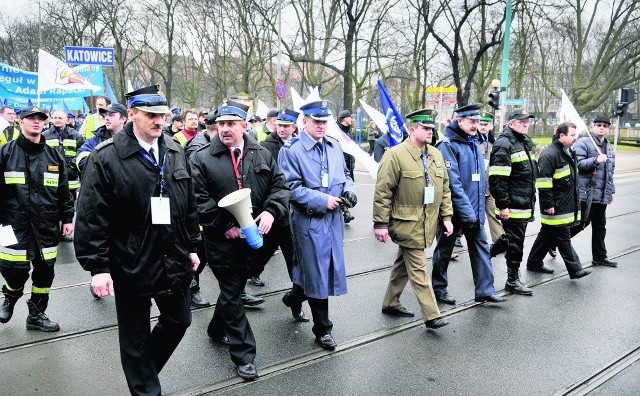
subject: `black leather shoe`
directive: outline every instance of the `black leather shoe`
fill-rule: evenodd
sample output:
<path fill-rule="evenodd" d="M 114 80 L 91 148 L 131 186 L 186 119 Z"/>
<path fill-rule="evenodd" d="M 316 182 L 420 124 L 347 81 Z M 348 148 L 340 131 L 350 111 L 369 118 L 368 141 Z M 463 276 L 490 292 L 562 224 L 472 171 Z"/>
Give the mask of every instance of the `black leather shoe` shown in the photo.
<path fill-rule="evenodd" d="M 495 295 L 485 296 L 476 296 L 475 298 L 475 302 L 483 303 L 487 302 L 492 303 L 501 303 L 506 301 L 506 297 L 498 296 L 494 294 Z"/>
<path fill-rule="evenodd" d="M 244 293 L 241 296 L 242 302 L 244 306 L 253 307 L 257 306 L 265 302 L 265 298 L 257 297 Z"/>
<path fill-rule="evenodd" d="M 237 370 L 238 376 L 239 376 L 243 379 L 248 381 L 255 380 L 258 376 L 257 370 L 254 364 L 253 363 L 249 363 L 245 365 L 239 365 L 237 366 Z"/>
<path fill-rule="evenodd" d="M 545 265 L 541 263 L 537 266 L 531 266 L 527 265 L 527 270 L 533 272 L 543 273 L 550 274 L 554 273 L 554 270 L 545 266 Z"/>
<path fill-rule="evenodd" d="M 388 308 L 382 308 L 382 313 L 392 316 L 407 317 L 415 317 L 414 313 L 408 310 L 404 307 L 398 308 L 386 307 Z"/>
<path fill-rule="evenodd" d="M 195 291 L 191 291 L 191 305 L 194 307 L 209 307 L 211 304 L 202 294 L 199 290 Z"/>
<path fill-rule="evenodd" d="M 254 286 L 260 287 L 264 287 L 265 286 L 265 282 L 261 280 L 259 276 L 254 276 L 256 277 L 251 277 L 248 282 Z"/>
<path fill-rule="evenodd" d="M 425 322 L 425 326 L 429 329 L 437 329 L 445 326 L 449 324 L 450 323 L 446 320 L 442 318 L 437 318 L 435 319 L 429 320 Z"/>
<path fill-rule="evenodd" d="M 577 272 L 569 274 L 571 280 L 572 279 L 578 279 L 583 277 L 586 276 L 591 273 L 590 271 L 583 269 L 581 269 L 577 271 Z"/>
<path fill-rule="evenodd" d="M 221 335 L 223 336 L 213 334 L 210 332 L 208 332 L 208 335 L 211 340 L 216 343 L 219 344 L 227 346 L 230 344 L 228 337 L 225 335 Z"/>
<path fill-rule="evenodd" d="M 450 305 L 456 305 L 456 300 L 449 295 L 448 292 L 444 292 L 446 293 L 440 294 L 441 295 L 436 294 L 436 300 L 439 302 Z"/>
<path fill-rule="evenodd" d="M 299 312 L 295 313 L 292 310 L 292 315 L 295 321 L 298 322 L 309 322 L 309 320 L 306 316 L 304 312 L 301 309 Z"/>
<path fill-rule="evenodd" d="M 557 257 L 557 253 L 556 248 L 550 248 L 548 252 L 549 256 L 553 257 L 551 258 L 555 258 Z"/>
<path fill-rule="evenodd" d="M 326 335 L 316 337 L 315 342 L 321 347 L 326 350 L 333 350 L 335 349 L 337 345 L 331 334 L 324 334 Z"/>
<path fill-rule="evenodd" d="M 595 266 L 600 266 L 617 267 L 618 265 L 618 263 L 610 260 L 609 259 L 605 259 L 603 260 L 596 260 L 592 261 L 592 265 Z"/>

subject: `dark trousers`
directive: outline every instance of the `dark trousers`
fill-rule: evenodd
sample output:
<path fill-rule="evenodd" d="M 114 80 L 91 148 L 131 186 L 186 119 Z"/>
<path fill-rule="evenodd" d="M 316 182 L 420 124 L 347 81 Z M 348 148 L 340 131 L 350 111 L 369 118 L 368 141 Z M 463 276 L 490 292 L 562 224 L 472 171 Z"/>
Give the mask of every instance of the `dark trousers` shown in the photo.
<path fill-rule="evenodd" d="M 302 287 L 294 283 L 292 290 L 288 292 L 286 297 L 292 307 L 299 307 L 304 301 L 308 301 L 309 306 L 311 311 L 314 324 L 312 328 L 313 333 L 318 337 L 331 333 L 333 326 L 333 324 L 329 318 L 328 303 L 328 299 L 318 299 L 310 298 L 305 295 Z"/>
<path fill-rule="evenodd" d="M 502 224 L 507 240 L 507 249 L 505 253 L 505 256 L 508 268 L 518 270 L 523 257 L 523 248 L 526 230 L 528 223 L 509 220 L 502 220 Z"/>
<path fill-rule="evenodd" d="M 26 282 L 29 278 L 30 267 L 29 262 L 17 264 L 4 260 L 0 260 L 0 272 L 9 288 L 13 290 L 22 291 Z M 45 289 L 51 288 L 55 274 L 54 269 L 55 259 L 51 260 L 44 260 L 39 254 L 30 262 L 33 267 L 33 271 L 31 275 L 32 279 L 32 290 Z M 34 294 L 44 294 L 49 295 L 48 291 L 45 293 L 42 292 Z M 32 295 L 32 298 L 37 296 Z"/>
<path fill-rule="evenodd" d="M 213 337 L 219 338 L 225 335 L 229 338 L 229 351 L 232 361 L 237 365 L 244 365 L 249 363 L 253 363 L 256 355 L 256 343 L 254 335 L 245 313 L 245 309 L 241 299 L 241 294 L 244 289 L 247 278 L 247 274 L 241 271 L 222 271 L 214 270 L 214 274 L 218 280 L 220 291 L 213 316 L 208 328 L 208 334 Z"/>
<path fill-rule="evenodd" d="M 150 331 L 150 319 L 151 297 L 132 294 L 120 291 L 116 287 L 115 300 L 117 313 L 121 361 L 131 395 L 161 395 L 161 389 L 158 375 L 183 337 L 191 322 L 190 300 L 188 287 L 170 294 L 153 297 L 160 312 L 158 322 Z"/>
<path fill-rule="evenodd" d="M 531 268 L 539 267 L 551 247 L 557 247 L 559 252 L 565 263 L 568 272 L 572 274 L 582 269 L 579 257 L 571 245 L 571 231 L 569 227 L 556 227 L 542 224 L 541 229 L 536 238 L 530 252 L 527 262 L 527 266 Z"/>
<path fill-rule="evenodd" d="M 590 224 L 592 227 L 592 257 L 593 261 L 601 261 L 607 258 L 607 252 L 605 244 L 606 230 L 606 212 L 607 204 L 592 203 L 589 215 L 589 219 L 585 217 L 586 202 L 582 201 L 581 203 L 583 223 L 579 224 L 571 229 L 571 237 L 575 236 Z"/>
<path fill-rule="evenodd" d="M 472 272 L 475 288 L 475 297 L 483 297 L 495 294 L 493 269 L 489 253 L 489 247 L 485 230 L 483 226 L 476 230 L 468 231 L 462 230 L 458 224 L 454 224 L 454 228 L 453 232 L 449 237 L 444 234 L 446 230 L 441 223 L 439 224 L 436 231 L 437 244 L 434 251 L 432 261 L 432 283 L 435 295 L 437 296 L 441 295 L 447 291 L 448 281 L 447 271 L 457 235 L 461 230 L 467 242 Z"/>

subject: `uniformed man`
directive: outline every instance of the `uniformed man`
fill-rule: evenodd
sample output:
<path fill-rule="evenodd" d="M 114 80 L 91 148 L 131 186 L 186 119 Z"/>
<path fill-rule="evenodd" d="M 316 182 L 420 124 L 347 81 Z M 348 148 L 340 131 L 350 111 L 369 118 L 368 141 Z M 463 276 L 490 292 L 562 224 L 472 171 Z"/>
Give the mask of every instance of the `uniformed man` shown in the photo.
<path fill-rule="evenodd" d="M 83 268 L 92 274 L 92 286 L 99 298 L 115 294 L 121 361 L 130 393 L 134 395 L 161 395 L 161 387 L 158 375 L 180 342 L 191 323 L 189 284 L 199 261 L 196 251 L 199 239 L 197 209 L 187 160 L 180 145 L 162 132 L 166 115 L 169 111 L 166 98 L 158 90 L 158 86 L 151 86 L 126 94 L 130 122 L 125 125 L 124 130 L 100 145 L 90 156 L 84 172 L 83 183 L 78 200 L 77 231 L 75 245 L 76 257 Z M 160 311 L 157 323 L 150 329 L 151 298 Z"/>
<path fill-rule="evenodd" d="M 79 174 L 75 166 L 77 152 L 83 144 L 84 140 L 78 131 L 66 124 L 66 113 L 61 110 L 55 110 L 52 115 L 52 125 L 49 129 L 44 131 L 43 135 L 46 140 L 46 144 L 59 151 L 67 161 L 67 165 L 69 181 L 69 188 L 75 200 L 76 192 L 80 185 Z M 73 240 L 70 236 L 62 237 L 62 241 L 70 242 Z"/>
<path fill-rule="evenodd" d="M 448 294 L 448 265 L 458 232 L 462 231 L 467 242 L 475 289 L 475 302 L 501 303 L 507 300 L 503 297 L 495 295 L 493 268 L 490 259 L 486 233 L 484 229 L 485 211 L 485 192 L 487 188 L 487 179 L 485 171 L 485 163 L 480 152 L 477 141 L 477 133 L 481 104 L 471 104 L 455 109 L 455 120 L 446 127 L 442 141 L 437 146 L 441 152 L 448 172 L 454 214 L 452 220 L 454 231 L 452 235 L 447 235 L 448 231 L 440 224 L 436 234 L 437 244 L 433 254 L 432 262 L 433 266 L 432 277 L 434 292 L 438 301 L 455 306 L 456 300 Z"/>
<path fill-rule="evenodd" d="M 104 119 L 99 110 L 105 108 L 112 103 L 109 97 L 103 95 L 96 98 L 95 107 L 96 105 L 96 113 L 89 114 L 81 126 L 79 132 L 83 139 L 89 139 L 94 136 L 94 131 L 104 125 Z"/>
<path fill-rule="evenodd" d="M 539 172 L 536 185 L 538 189 L 540 199 L 541 221 L 541 229 L 536 238 L 530 252 L 527 262 L 527 269 L 534 272 L 553 273 L 552 269 L 546 267 L 542 261 L 551 246 L 556 246 L 564 261 L 571 279 L 582 278 L 591 272 L 583 269 L 578 256 L 571 244 L 571 227 L 579 223 L 581 219 L 578 186 L 578 174 L 575 153 L 571 148 L 576 141 L 577 133 L 575 124 L 569 123 L 561 123 L 557 128 L 554 135 L 554 141 L 539 155 Z"/>
<path fill-rule="evenodd" d="M 82 172 L 90 155 L 100 143 L 113 137 L 114 135 L 122 130 L 128 118 L 128 112 L 126 107 L 121 104 L 113 104 L 100 111 L 105 120 L 105 125 L 94 131 L 94 136 L 91 138 L 85 141 L 78 151 L 76 158 L 76 165 L 79 171 Z"/>
<path fill-rule="evenodd" d="M 519 268 L 522 260 L 525 235 L 528 222 L 533 221 L 536 198 L 535 184 L 538 172 L 538 165 L 535 155 L 533 142 L 527 135 L 532 116 L 526 109 L 518 108 L 513 110 L 509 116 L 509 120 L 495 142 L 490 155 L 489 180 L 490 193 L 494 197 L 496 205 L 496 215 L 501 219 L 503 228 L 508 242 L 505 256 L 507 263 L 507 271 L 508 277 L 504 288 L 516 294 L 527 295 L 532 295 L 532 290 L 522 283 L 519 276 Z"/>
<path fill-rule="evenodd" d="M 358 201 L 353 189 L 353 183 L 345 163 L 342 148 L 337 140 L 326 135 L 328 120 L 331 116 L 330 110 L 331 102 L 324 100 L 307 103 L 299 108 L 304 114 L 303 122 L 304 128 L 302 133 L 281 149 L 278 160 L 280 168 L 284 174 L 291 193 L 289 212 L 297 266 L 293 267 L 293 282 L 301 288 L 296 288 L 288 295 L 286 303 L 292 306 L 299 307 L 304 300 L 308 300 L 314 323 L 312 330 L 317 344 L 324 349 L 333 350 L 337 345 L 332 335 L 333 324 L 329 318 L 328 305 L 328 297 L 346 294 L 347 290 L 343 245 L 344 233 L 344 219 L 340 210 L 340 205 L 354 206 Z"/>
<path fill-rule="evenodd" d="M 28 330 L 38 330 L 48 332 L 54 332 L 60 329 L 58 323 L 52 321 L 44 314 L 48 306 L 49 295 L 54 277 L 54 265 L 56 260 L 60 231 L 59 223 L 62 223 L 62 235 L 69 235 L 74 231 L 72 222 L 74 214 L 73 201 L 68 186 L 67 163 L 62 155 L 55 149 L 45 144 L 45 139 L 41 133 L 46 115 L 35 106 L 24 110 L 20 114 L 21 131 L 19 137 L 0 147 L 0 224 L 10 227 L 16 239 L 15 243 L 0 247 L 0 271 L 5 281 L 3 291 L 5 298 L 0 310 L 0 323 L 6 323 L 11 319 L 16 302 L 24 294 L 24 286 L 29 277 L 29 269 L 33 266 L 31 296 L 27 303 L 29 310 L 26 325 Z"/>
<path fill-rule="evenodd" d="M 400 302 L 400 296 L 409 280 L 421 307 L 422 319 L 428 329 L 435 329 L 445 326 L 450 323 L 441 317 L 427 269 L 425 249 L 431 245 L 438 225 L 441 220 L 445 235 L 452 235 L 453 229 L 451 218 L 453 214 L 449 184 L 449 177 L 444 165 L 442 154 L 430 144 L 435 126 L 436 111 L 432 109 L 421 109 L 406 115 L 409 137 L 404 142 L 391 148 L 383 157 L 379 167 L 374 194 L 373 220 L 376 240 L 386 243 L 389 238 L 399 245 L 397 256 L 391 270 L 389 282 L 382 306 L 382 312 L 391 316 L 413 317 L 414 313 L 406 309 Z"/>
<path fill-rule="evenodd" d="M 274 252 L 278 239 L 278 225 L 286 215 L 289 192 L 284 183 L 284 179 L 269 151 L 245 135 L 247 106 L 237 102 L 231 105 L 227 102 L 218 108 L 216 122 L 219 134 L 211 138 L 211 143 L 196 152 L 191 159 L 191 166 L 199 215 L 206 243 L 207 262 L 219 283 L 220 291 L 215 310 L 207 331 L 209 336 L 215 341 L 229 345 L 229 353 L 239 376 L 246 380 L 254 380 L 258 375 L 254 362 L 256 354 L 256 341 L 246 316 L 241 295 L 248 278 L 261 273 L 265 265 Z M 252 215 L 258 225 L 258 230 L 264 239 L 263 246 L 254 250 L 242 239 L 237 220 L 226 210 L 218 207 L 218 202 L 227 195 L 244 187 L 251 188 Z"/>

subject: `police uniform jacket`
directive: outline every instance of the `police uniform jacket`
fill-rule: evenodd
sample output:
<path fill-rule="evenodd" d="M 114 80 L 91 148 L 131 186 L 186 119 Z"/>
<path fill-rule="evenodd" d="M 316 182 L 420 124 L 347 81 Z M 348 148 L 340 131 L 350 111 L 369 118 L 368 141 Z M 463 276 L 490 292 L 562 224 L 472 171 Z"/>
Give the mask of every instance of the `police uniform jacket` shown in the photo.
<path fill-rule="evenodd" d="M 262 248 L 255 250 L 249 247 L 244 239 L 226 239 L 224 235 L 227 230 L 238 225 L 234 217 L 225 209 L 218 207 L 218 201 L 238 188 L 229 147 L 222 143 L 218 135 L 211 139 L 210 144 L 199 149 L 191 158 L 191 166 L 200 222 L 203 228 L 209 266 L 215 271 L 245 271 L 251 276 L 259 275 L 270 257 L 268 248 L 274 240 L 278 240 L 275 229 L 263 236 L 264 243 Z M 290 193 L 284 182 L 284 178 L 270 152 L 245 134 L 241 165 L 239 171 L 241 175 L 243 188 L 251 188 L 252 218 L 265 211 L 273 215 L 275 225 L 286 215 Z"/>
<path fill-rule="evenodd" d="M 59 133 L 53 125 L 48 129 L 42 133 L 46 140 L 46 144 L 56 149 L 66 158 L 68 166 L 67 165 L 70 183 L 70 189 L 77 189 L 79 186 L 78 182 L 79 174 L 75 167 L 77 152 L 80 149 L 84 142 L 82 137 L 73 127 L 65 126 Z"/>
<path fill-rule="evenodd" d="M 124 291 L 142 295 L 155 295 L 168 293 L 188 287 L 193 275 L 189 253 L 195 252 L 200 238 L 195 200 L 188 164 L 183 151 L 179 144 L 163 134 L 158 138 L 159 156 L 163 170 L 164 190 L 162 196 L 170 200 L 170 224 L 153 225 L 151 217 L 151 197 L 159 197 L 161 180 L 159 169 L 140 154 L 142 150 L 133 132 L 133 123 L 127 123 L 123 130 L 97 147 L 89 158 L 83 174 L 83 182 L 77 203 L 76 236 L 74 240 L 76 256 L 82 267 L 93 275 L 110 272 L 117 292 Z"/>
<path fill-rule="evenodd" d="M 498 137 L 493 145 L 490 157 L 489 176 L 489 187 L 496 204 L 496 217 L 501 209 L 509 208 L 509 220 L 523 222 L 533 221 L 536 198 L 535 184 L 538 172 L 538 166 L 534 151 L 534 144 L 527 135 L 518 133 L 505 126 L 502 133 Z"/>
<path fill-rule="evenodd" d="M 599 138 L 592 134 L 593 139 L 600 150 L 600 152 L 608 156 L 608 160 L 602 164 L 597 164 L 593 161 L 598 154 L 590 138 L 587 136 L 581 138 L 575 143 L 574 148 L 578 162 L 579 178 L 579 186 L 580 200 L 586 201 L 589 189 L 592 189 L 592 203 L 609 204 L 612 202 L 615 191 L 615 187 L 613 178 L 615 167 L 615 151 L 606 137 L 601 142 Z"/>
<path fill-rule="evenodd" d="M 7 247 L 0 247 L 0 262 L 14 262 L 11 264 L 29 266 L 29 262 L 38 254 L 45 260 L 55 260 L 60 234 L 60 222 L 64 224 L 72 223 L 74 214 L 73 200 L 68 185 L 66 162 L 60 153 L 45 144 L 45 139 L 41 138 L 39 143 L 34 143 L 21 134 L 17 138 L 0 147 L 0 208 L 0 224 L 12 226 L 18 243 Z"/>
<path fill-rule="evenodd" d="M 487 180 L 484 167 L 484 161 L 477 145 L 477 136 L 472 136 L 467 134 L 459 128 L 457 121 L 453 121 L 446 127 L 443 140 L 437 146 L 442 153 L 449 175 L 452 204 L 455 209 L 453 217 L 456 223 L 463 223 L 477 221 L 482 225 L 485 220 L 485 194 Z M 472 181 L 473 174 L 479 175 L 479 181 Z"/>
<path fill-rule="evenodd" d="M 553 226 L 571 226 L 580 221 L 580 209 L 578 189 L 578 174 L 575 153 L 570 149 L 568 153 L 557 139 L 541 153 L 539 160 L 539 172 L 536 184 L 539 192 L 541 217 L 541 223 Z M 544 210 L 554 207 L 554 215 L 547 214 Z"/>
<path fill-rule="evenodd" d="M 437 149 L 430 145 L 426 146 L 430 184 L 435 190 L 434 203 L 429 205 L 424 205 L 424 191 L 426 184 L 423 161 L 421 155 L 423 151 L 414 144 L 411 140 L 407 139 L 402 143 L 390 149 L 383 158 L 378 169 L 373 206 L 373 219 L 375 228 L 387 228 L 391 238 L 396 244 L 408 248 L 423 249 L 430 246 L 435 236 L 437 225 L 440 220 L 450 220 L 453 214 L 449 184 L 449 176 L 444 164 L 443 156 Z"/>
<path fill-rule="evenodd" d="M 300 264 L 293 267 L 292 272 L 293 282 L 303 287 L 306 296 L 319 299 L 345 294 L 347 290 L 343 245 L 344 233 L 344 219 L 340 209 L 328 210 L 326 206 L 329 196 L 340 197 L 344 191 L 353 191 L 353 182 L 346 167 L 342 149 L 337 139 L 327 136 L 323 138 L 328 181 L 328 187 L 322 186 L 322 155 L 314 140 L 305 131 L 280 150 L 278 164 L 285 176 L 287 185 L 291 190 L 289 215 L 296 257 Z"/>

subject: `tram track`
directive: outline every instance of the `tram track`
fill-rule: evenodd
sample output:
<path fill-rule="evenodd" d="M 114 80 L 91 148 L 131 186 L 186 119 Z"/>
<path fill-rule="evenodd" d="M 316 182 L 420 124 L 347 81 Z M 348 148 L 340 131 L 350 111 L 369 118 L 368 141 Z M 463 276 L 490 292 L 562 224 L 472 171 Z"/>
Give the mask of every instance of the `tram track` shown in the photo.
<path fill-rule="evenodd" d="M 93 329 L 80 330 L 43 339 L 15 344 L 3 347 L 0 347 L 0 355 L 6 353 L 37 346 L 67 340 L 117 329 L 117 323 L 113 323 L 107 325 L 91 328 Z M 393 266 L 390 264 L 353 273 L 348 275 L 346 279 L 353 279 L 365 276 L 377 274 L 389 270 Z M 264 298 L 277 296 L 287 292 L 290 288 L 281 288 L 261 293 L 256 293 L 256 295 Z M 52 288 L 52 290 L 72 289 L 73 288 L 86 288 L 91 282 L 81 282 L 77 283 L 57 286 Z M 640 209 L 611 216 L 607 219 L 614 219 L 640 213 Z M 345 244 L 353 243 L 373 238 L 373 236 L 360 237 L 345 239 Z M 554 281 L 558 278 L 566 275 L 566 271 L 557 276 L 543 280 L 530 286 L 534 286 Z M 464 309 L 465 305 L 464 303 L 454 308 L 444 311 L 447 315 L 452 315 L 460 311 L 459 307 Z M 204 310 L 212 310 L 216 308 L 214 303 L 210 307 L 196 308 L 192 308 L 193 312 Z M 526 235 L 526 238 L 534 238 L 538 233 L 531 233 Z M 151 315 L 150 322 L 156 321 L 159 315 Z M 630 253 L 626 251 L 619 253 L 616 257 L 623 256 Z M 640 192 L 632 192 L 619 195 L 632 195 L 639 194 Z M 456 251 L 463 254 L 467 250 L 463 248 Z M 422 321 L 418 321 L 413 327 L 422 325 Z M 468 307 L 473 307 L 480 304 L 474 303 Z M 349 343 L 344 344 L 345 348 Z M 636 252 L 633 249 L 631 253 Z"/>
<path fill-rule="evenodd" d="M 261 367 L 260 376 L 256 381 L 248 382 L 236 377 L 227 379 L 202 387 L 174 393 L 174 395 L 189 396 L 212 395 L 223 393 L 227 391 L 236 390 L 256 382 L 263 381 L 273 377 L 351 352 L 375 342 L 412 329 L 425 326 L 422 319 L 416 319 L 394 327 L 383 329 L 343 342 L 332 352 L 321 350 L 312 351 L 265 367 Z M 556 395 L 578 396 L 587 393 L 571 393 L 571 392 L 588 389 L 589 391 L 602 384 L 635 362 L 640 359 L 640 344 L 629 352 L 626 352 L 603 368 L 565 389 Z M 441 311 L 443 317 L 451 317 L 483 305 L 471 299 L 446 310 Z M 528 285 L 531 289 L 568 277 L 568 271 L 562 271 L 551 277 Z M 632 254 L 640 251 L 640 246 L 634 246 L 611 257 L 617 258 Z M 513 295 L 503 289 L 496 294 L 503 296 Z M 593 266 L 589 265 L 584 268 Z"/>

